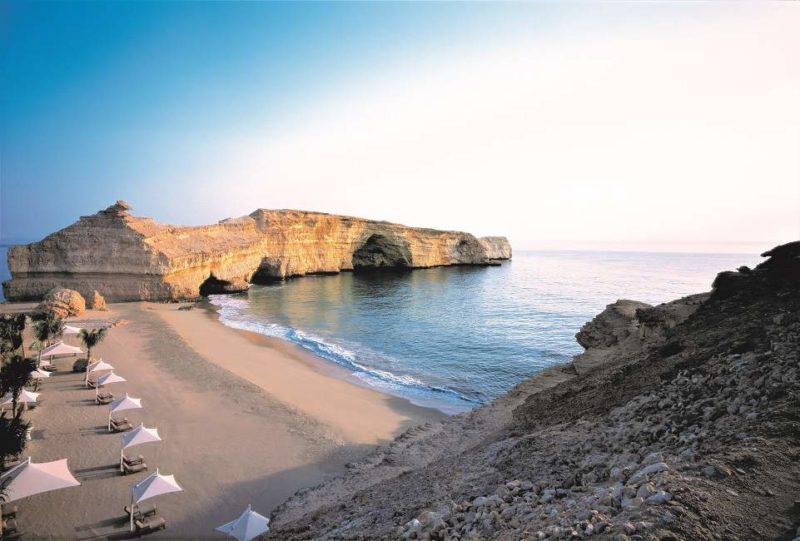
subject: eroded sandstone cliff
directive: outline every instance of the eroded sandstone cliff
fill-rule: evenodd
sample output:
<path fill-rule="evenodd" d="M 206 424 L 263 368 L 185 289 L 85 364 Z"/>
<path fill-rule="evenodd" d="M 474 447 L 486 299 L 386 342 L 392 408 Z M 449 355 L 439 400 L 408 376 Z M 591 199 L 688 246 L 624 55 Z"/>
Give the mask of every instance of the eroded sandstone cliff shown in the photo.
<path fill-rule="evenodd" d="M 479 265 L 511 257 L 511 247 L 503 236 L 479 239 L 468 233 L 408 227 L 391 223 L 313 212 L 259 209 L 249 215 L 206 226 L 184 227 L 159 224 L 151 219 L 133 216 L 127 203 L 119 202 L 91 216 L 81 217 L 77 222 L 35 243 L 11 247 L 8 252 L 8 263 L 12 278 L 3 284 L 4 296 L 11 301 L 39 299 L 54 287 L 67 287 L 90 297 L 96 289 L 109 302 L 141 300 L 177 300 L 195 298 L 203 292 L 244 290 L 252 282 L 262 282 L 310 274 L 379 267 L 416 268 L 451 265 Z"/>

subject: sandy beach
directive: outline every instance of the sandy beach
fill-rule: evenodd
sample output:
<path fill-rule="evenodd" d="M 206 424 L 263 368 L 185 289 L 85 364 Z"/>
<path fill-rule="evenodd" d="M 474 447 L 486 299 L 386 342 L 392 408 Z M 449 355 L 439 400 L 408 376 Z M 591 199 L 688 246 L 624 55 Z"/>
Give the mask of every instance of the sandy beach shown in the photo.
<path fill-rule="evenodd" d="M 92 355 L 110 362 L 127 381 L 107 388 L 117 397 L 126 394 L 142 399 L 143 409 L 125 412 L 132 423 L 158 428 L 163 441 L 128 449 L 128 455 L 143 454 L 150 471 L 123 477 L 118 470 L 121 435 L 107 432 L 107 407 L 94 405 L 94 391 L 83 388 L 83 375 L 71 372 L 72 357 L 55 361 L 59 369 L 42 385 L 43 404 L 26 414 L 33 425 L 33 438 L 25 452 L 38 462 L 66 458 L 82 486 L 34 496 L 15 502 L 19 508 L 18 523 L 26 539 L 116 539 L 129 537 L 123 508 L 129 501 L 129 486 L 157 469 L 174 476 L 185 492 L 151 499 L 168 523 L 167 530 L 151 535 L 158 538 L 224 538 L 213 528 L 236 517 L 249 504 L 266 516 L 297 489 L 313 486 L 342 471 L 345 464 L 412 425 L 440 419 L 443 414 L 342 380 L 333 368 L 295 345 L 224 327 L 213 313 L 200 307 L 187 311 L 174 304 L 127 303 L 111 305 L 109 311 L 89 312 L 70 321 L 75 325 L 99 321 L 117 322 Z M 1 311 L 15 310 L 15 305 L 2 305 Z M 76 337 L 67 337 L 66 343 L 76 344 Z"/>

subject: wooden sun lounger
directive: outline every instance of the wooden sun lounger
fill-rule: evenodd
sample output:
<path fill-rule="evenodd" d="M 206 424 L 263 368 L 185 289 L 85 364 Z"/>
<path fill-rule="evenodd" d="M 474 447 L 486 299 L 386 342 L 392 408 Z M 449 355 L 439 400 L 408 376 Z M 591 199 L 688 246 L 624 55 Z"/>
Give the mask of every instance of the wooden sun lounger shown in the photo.
<path fill-rule="evenodd" d="M 145 517 L 153 516 L 157 513 L 157 509 L 155 505 L 150 505 L 146 507 L 142 507 L 134 503 L 133 509 L 134 515 L 134 519 L 140 520 Z M 130 517 L 131 511 L 130 506 L 125 506 L 124 510 L 127 516 Z"/>
<path fill-rule="evenodd" d="M 141 454 L 137 456 L 139 457 L 128 458 L 127 456 L 123 456 L 123 462 L 128 465 L 135 465 L 144 462 L 144 458 Z"/>
<path fill-rule="evenodd" d="M 166 520 L 162 517 L 154 515 L 145 519 L 135 520 L 136 533 L 142 534 L 154 532 L 162 529 L 166 529 Z"/>
<path fill-rule="evenodd" d="M 17 523 L 15 519 L 8 519 L 3 521 L 3 535 L 9 535 L 18 533 L 18 527 Z"/>
<path fill-rule="evenodd" d="M 124 476 L 125 475 L 142 471 L 147 470 L 147 466 L 145 462 L 140 462 L 136 464 L 129 465 L 123 461 L 123 468 L 122 472 Z"/>
<path fill-rule="evenodd" d="M 132 426 L 127 419 L 126 417 L 121 420 L 117 420 L 112 418 L 110 425 L 112 431 L 117 432 L 122 432 L 130 430 Z"/>
<path fill-rule="evenodd" d="M 106 405 L 112 402 L 113 400 L 113 394 L 109 393 L 101 393 L 96 396 L 96 400 L 97 404 L 102 405 Z"/>
<path fill-rule="evenodd" d="M 15 518 L 17 513 L 18 509 L 16 505 L 4 505 L 2 511 L 2 519 L 4 520 L 11 519 Z"/>

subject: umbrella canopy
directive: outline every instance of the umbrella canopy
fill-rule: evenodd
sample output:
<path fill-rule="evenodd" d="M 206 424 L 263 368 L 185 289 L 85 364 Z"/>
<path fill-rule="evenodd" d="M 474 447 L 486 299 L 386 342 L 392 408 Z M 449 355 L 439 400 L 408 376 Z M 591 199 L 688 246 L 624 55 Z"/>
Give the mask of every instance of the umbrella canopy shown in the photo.
<path fill-rule="evenodd" d="M 109 364 L 101 359 L 96 362 L 88 365 L 87 372 L 97 372 L 110 370 L 114 369 L 113 365 Z"/>
<path fill-rule="evenodd" d="M 50 373 L 46 371 L 44 371 L 40 369 L 37 369 L 32 372 L 31 373 L 31 377 L 35 379 L 49 378 L 50 377 Z"/>
<path fill-rule="evenodd" d="M 131 487 L 134 503 L 139 503 L 145 500 L 160 495 L 184 490 L 179 486 L 175 480 L 174 475 L 162 475 L 157 468 L 156 472 Z"/>
<path fill-rule="evenodd" d="M 114 401 L 110 405 L 110 413 L 134 409 L 139 409 L 143 407 L 141 404 L 141 399 L 133 398 L 126 393 L 124 397 Z"/>
<path fill-rule="evenodd" d="M 269 531 L 269 519 L 252 510 L 249 504 L 248 507 L 241 516 L 233 521 L 216 528 L 216 530 L 221 532 L 240 541 L 248 541 L 261 534 Z"/>
<path fill-rule="evenodd" d="M 89 382 L 89 373 L 96 372 L 106 371 L 115 369 L 112 365 L 106 362 L 101 359 L 93 363 L 86 365 L 85 376 L 85 383 L 88 388 Z"/>
<path fill-rule="evenodd" d="M 106 385 L 114 383 L 124 382 L 127 380 L 123 377 L 118 375 L 112 371 L 102 376 L 97 379 L 97 385 Z"/>
<path fill-rule="evenodd" d="M 20 393 L 17 402 L 21 404 L 23 403 L 25 404 L 36 403 L 38 397 L 41 393 L 32 392 L 24 389 Z M 13 399 L 11 394 L 7 394 L 3 399 L 3 401 L 0 406 L 4 406 L 12 403 Z"/>
<path fill-rule="evenodd" d="M 52 357 L 60 355 L 76 355 L 84 353 L 81 348 L 67 345 L 62 342 L 57 343 L 47 347 L 41 351 L 40 357 Z"/>
<path fill-rule="evenodd" d="M 62 334 L 67 335 L 74 335 L 79 334 L 82 329 L 75 327 L 67 325 L 65 325 L 63 329 Z"/>
<path fill-rule="evenodd" d="M 173 475 L 162 475 L 157 468 L 156 472 L 131 487 L 131 507 L 135 504 L 156 496 L 175 492 L 179 492 L 183 490 L 176 482 Z M 131 513 L 131 531 L 133 531 L 133 513 Z"/>
<path fill-rule="evenodd" d="M 122 440 L 122 448 L 120 452 L 120 471 L 124 471 L 123 465 L 124 455 L 124 449 L 130 447 L 141 444 L 161 441 L 161 439 L 156 428 L 145 428 L 142 422 L 140 426 L 123 435 Z"/>
<path fill-rule="evenodd" d="M 122 449 L 145 443 L 162 441 L 158 433 L 157 428 L 145 428 L 142 422 L 140 426 L 127 433 L 122 436 Z"/>
<path fill-rule="evenodd" d="M 73 476 L 68 468 L 66 459 L 45 463 L 34 463 L 29 459 L 0 475 L 0 483 L 8 482 L 5 501 L 10 502 L 39 493 L 81 485 Z"/>

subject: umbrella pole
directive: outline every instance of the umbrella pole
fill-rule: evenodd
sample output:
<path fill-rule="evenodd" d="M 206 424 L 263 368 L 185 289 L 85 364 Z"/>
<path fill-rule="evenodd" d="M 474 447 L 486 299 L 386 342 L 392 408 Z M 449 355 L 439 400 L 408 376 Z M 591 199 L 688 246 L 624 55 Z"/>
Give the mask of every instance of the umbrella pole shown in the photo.
<path fill-rule="evenodd" d="M 111 413 L 109 413 L 108 418 L 108 431 L 111 431 Z"/>
<path fill-rule="evenodd" d="M 124 448 L 122 448 L 120 452 L 120 472 L 123 473 L 124 473 L 123 461 L 124 461 Z"/>
<path fill-rule="evenodd" d="M 130 531 L 133 532 L 134 530 L 134 499 L 133 486 L 131 489 L 130 514 Z"/>

